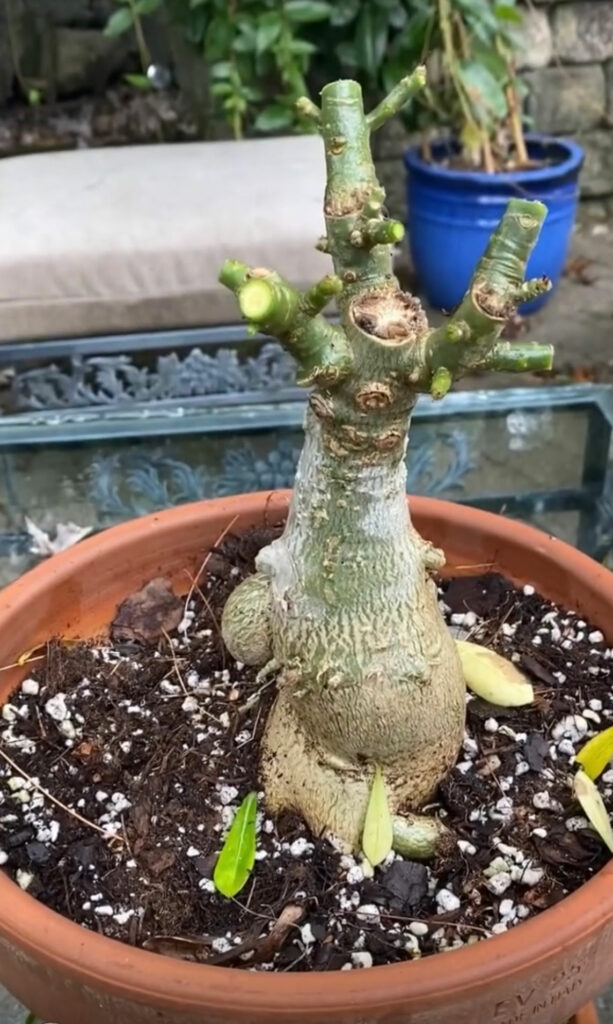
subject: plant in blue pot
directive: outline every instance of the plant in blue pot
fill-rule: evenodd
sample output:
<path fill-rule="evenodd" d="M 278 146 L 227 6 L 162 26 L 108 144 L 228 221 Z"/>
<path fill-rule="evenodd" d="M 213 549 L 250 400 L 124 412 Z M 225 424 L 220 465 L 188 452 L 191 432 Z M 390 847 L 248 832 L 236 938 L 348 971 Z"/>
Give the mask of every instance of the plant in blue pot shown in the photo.
<path fill-rule="evenodd" d="M 562 273 L 577 208 L 583 151 L 576 142 L 551 136 L 524 134 L 521 109 L 524 87 L 515 70 L 522 43 L 522 15 L 514 0 L 437 0 L 428 3 L 417 0 L 413 16 L 404 32 L 404 59 L 412 59 L 412 51 L 429 54 L 428 84 L 417 116 L 419 127 L 428 126 L 423 144 L 404 154 L 408 177 L 408 229 L 413 263 L 426 297 L 433 306 L 447 311 L 455 307 L 466 290 L 474 264 L 481 257 L 491 232 L 511 198 L 538 199 L 548 207 L 548 216 L 527 270 L 531 277 L 547 276 L 555 287 Z M 524 312 L 534 312 L 549 299 L 545 294 L 522 308 Z"/>

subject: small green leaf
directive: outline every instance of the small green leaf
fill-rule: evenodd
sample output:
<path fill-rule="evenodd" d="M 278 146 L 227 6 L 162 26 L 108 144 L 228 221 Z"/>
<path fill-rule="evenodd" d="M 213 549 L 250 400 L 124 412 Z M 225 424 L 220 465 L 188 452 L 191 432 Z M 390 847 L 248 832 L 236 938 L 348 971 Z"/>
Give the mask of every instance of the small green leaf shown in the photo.
<path fill-rule="evenodd" d="M 517 669 L 514 664 L 494 651 L 467 641 L 456 640 L 456 647 L 460 660 L 465 681 L 470 690 L 489 703 L 504 707 L 526 706 L 534 701 L 534 692 L 531 684 Z"/>
<path fill-rule="evenodd" d="M 342 66 L 352 69 L 357 67 L 358 62 L 355 45 L 352 40 L 344 40 L 336 46 L 336 53 Z"/>
<path fill-rule="evenodd" d="M 105 26 L 103 34 L 108 37 L 115 37 L 123 34 L 133 27 L 133 15 L 130 7 L 121 7 L 110 16 Z"/>
<path fill-rule="evenodd" d="M 190 16 L 185 19 L 183 28 L 184 36 L 187 41 L 193 45 L 199 46 L 203 40 L 207 23 L 207 16 L 204 8 L 198 8 L 190 12 Z"/>
<path fill-rule="evenodd" d="M 226 63 L 230 53 L 234 32 L 231 24 L 224 17 L 214 17 L 210 22 L 206 31 L 205 42 L 205 52 L 207 60 L 222 63 Z"/>
<path fill-rule="evenodd" d="M 405 64 L 405 69 L 414 62 L 420 60 L 424 52 L 427 40 L 433 30 L 433 14 L 429 11 L 419 11 L 412 15 L 398 37 L 396 37 L 396 42 L 401 51 Z"/>
<path fill-rule="evenodd" d="M 613 726 L 600 732 L 586 743 L 577 754 L 575 759 L 582 767 L 585 772 L 592 780 L 596 780 L 613 758 Z"/>
<path fill-rule="evenodd" d="M 152 84 L 149 80 L 146 75 L 133 73 L 125 73 L 123 76 L 125 82 L 135 88 L 145 91 L 152 89 Z"/>
<path fill-rule="evenodd" d="M 500 3 L 494 6 L 494 13 L 497 18 L 501 20 L 512 24 L 519 25 L 523 25 L 523 17 L 521 12 L 516 7 L 509 3 Z"/>
<path fill-rule="evenodd" d="M 509 68 L 507 62 L 501 54 L 494 50 L 477 44 L 473 49 L 473 54 L 475 61 L 484 66 L 496 80 L 501 85 L 505 85 L 509 77 Z"/>
<path fill-rule="evenodd" d="M 335 26 L 345 26 L 355 19 L 359 11 L 360 5 L 360 0 L 338 0 L 333 6 L 330 15 L 330 23 Z"/>
<path fill-rule="evenodd" d="M 256 33 L 256 53 L 261 54 L 271 47 L 274 42 L 278 39 L 282 29 L 282 23 L 278 13 L 276 11 L 268 12 L 261 16 L 258 22 Z"/>
<path fill-rule="evenodd" d="M 362 840 L 362 848 L 365 855 L 371 864 L 375 866 L 382 862 L 392 849 L 393 837 L 393 825 L 388 803 L 384 780 L 380 769 L 377 765 L 372 785 L 365 819 Z"/>
<path fill-rule="evenodd" d="M 224 896 L 231 898 L 241 891 L 248 879 L 255 863 L 256 837 L 257 792 L 251 792 L 241 803 L 225 841 L 216 865 L 213 878 L 215 886 Z"/>
<path fill-rule="evenodd" d="M 234 91 L 233 85 L 226 81 L 219 81 L 217 82 L 213 82 L 210 87 L 210 91 L 213 96 L 220 97 L 225 97 L 231 95 Z"/>
<path fill-rule="evenodd" d="M 32 107 L 40 106 L 43 98 L 42 90 L 35 88 L 29 88 L 27 94 L 27 100 L 28 104 Z"/>
<path fill-rule="evenodd" d="M 291 53 L 297 56 L 309 56 L 317 51 L 317 46 L 309 41 L 295 38 L 289 44 L 289 49 Z"/>
<path fill-rule="evenodd" d="M 293 123 L 293 114 L 290 109 L 280 104 L 272 104 L 260 112 L 256 118 L 254 126 L 258 131 L 267 132 L 278 131 L 288 127 Z"/>
<path fill-rule="evenodd" d="M 594 781 L 581 769 L 575 776 L 573 786 L 575 795 L 588 819 L 609 850 L 613 853 L 613 831 L 607 810 Z"/>
<path fill-rule="evenodd" d="M 210 67 L 210 74 L 212 79 L 216 80 L 227 79 L 231 76 L 232 70 L 232 64 L 228 61 L 219 61 Z"/>
<path fill-rule="evenodd" d="M 161 6 L 161 0 L 137 0 L 135 6 L 135 10 L 138 15 L 147 15 L 156 11 Z"/>
<path fill-rule="evenodd" d="M 385 55 L 388 40 L 389 24 L 385 11 L 380 9 L 373 9 L 368 5 L 363 5 L 356 29 L 355 43 L 356 55 L 360 66 L 372 79 L 376 76 L 381 63 Z"/>
<path fill-rule="evenodd" d="M 488 124 L 493 120 L 503 120 L 507 115 L 508 110 L 506 97 L 502 86 L 487 68 L 476 60 L 460 62 L 459 73 L 470 100 L 475 117 L 482 123 Z"/>
<path fill-rule="evenodd" d="M 331 13 L 331 5 L 323 0 L 288 0 L 284 5 L 284 12 L 290 21 L 296 23 L 303 23 L 320 21 L 329 17 Z"/>
<path fill-rule="evenodd" d="M 465 122 L 460 131 L 459 136 L 460 142 L 463 150 L 473 150 L 477 149 L 483 145 L 484 140 L 487 136 L 486 132 L 473 122 Z"/>

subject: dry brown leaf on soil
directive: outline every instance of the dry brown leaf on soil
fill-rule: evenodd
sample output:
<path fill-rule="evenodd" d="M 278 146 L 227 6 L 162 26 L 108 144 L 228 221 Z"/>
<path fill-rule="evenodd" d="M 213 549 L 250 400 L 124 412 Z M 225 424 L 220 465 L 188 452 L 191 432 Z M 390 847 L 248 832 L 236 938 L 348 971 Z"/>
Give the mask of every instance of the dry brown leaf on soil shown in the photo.
<path fill-rule="evenodd" d="M 571 368 L 570 375 L 573 382 L 582 383 L 590 383 L 594 381 L 596 377 L 596 369 L 592 366 L 575 366 Z"/>
<path fill-rule="evenodd" d="M 198 937 L 162 936 L 154 936 L 143 942 L 143 948 L 148 951 L 177 959 L 204 962 L 208 959 L 213 940 L 209 937 L 202 938 Z"/>
<path fill-rule="evenodd" d="M 594 260 L 582 257 L 574 257 L 569 260 L 564 269 L 564 275 L 571 278 L 581 284 L 587 286 L 594 284 L 597 278 L 594 272 L 589 269 L 594 266 Z"/>
<path fill-rule="evenodd" d="M 110 631 L 112 641 L 118 643 L 133 642 L 149 644 L 156 643 L 163 635 L 176 629 L 183 617 L 183 602 L 172 590 L 169 579 L 159 577 L 147 583 L 144 587 L 127 598 L 119 607 Z"/>
<path fill-rule="evenodd" d="M 211 953 L 214 940 L 211 936 L 196 937 L 188 936 L 154 936 L 142 943 L 144 949 L 178 959 L 228 966 L 232 964 L 240 965 L 241 961 L 250 965 L 260 962 L 269 962 L 282 947 L 293 929 L 299 925 L 305 914 L 305 907 L 290 903 L 282 911 L 269 932 L 265 935 L 253 934 L 230 949 L 217 953 Z"/>

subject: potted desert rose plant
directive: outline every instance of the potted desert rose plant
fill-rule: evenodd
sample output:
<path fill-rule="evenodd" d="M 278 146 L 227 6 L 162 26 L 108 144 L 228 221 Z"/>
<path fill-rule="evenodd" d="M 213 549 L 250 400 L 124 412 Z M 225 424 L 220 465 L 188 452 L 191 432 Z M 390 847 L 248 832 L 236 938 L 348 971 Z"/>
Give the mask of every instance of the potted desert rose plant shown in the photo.
<path fill-rule="evenodd" d="M 548 208 L 548 216 L 528 267 L 531 276 L 547 275 L 555 287 L 562 273 L 579 197 L 578 179 L 584 152 L 576 142 L 539 134 L 524 135 L 521 110 L 525 87 L 516 70 L 522 47 L 522 14 L 514 0 L 437 0 L 436 4 L 418 1 L 416 13 L 403 33 L 402 54 L 428 52 L 435 71 L 432 83 L 424 94 L 418 120 L 427 125 L 422 146 L 411 148 L 404 157 L 408 175 L 409 238 L 414 265 L 429 301 L 437 308 L 452 310 L 462 297 L 474 267 L 510 197 L 541 200 Z M 543 295 L 527 308 L 536 311 L 547 299 Z"/>
<path fill-rule="evenodd" d="M 613 608 L 612 575 L 575 550 L 514 521 L 432 499 L 406 500 L 405 454 L 411 411 L 419 393 L 440 398 L 471 367 L 546 369 L 552 363 L 549 346 L 497 340 L 510 310 L 549 287 L 546 279 L 524 280 L 525 266 L 546 213 L 541 203 L 512 199 L 454 316 L 433 331 L 416 299 L 400 291 L 390 263 L 403 226 L 386 218 L 368 140 L 424 83 L 421 67 L 365 116 L 359 84 L 344 79 L 323 88 L 320 108 L 309 100 L 300 104 L 323 137 L 327 170 L 323 248 L 332 256 L 333 271 L 301 295 L 278 272 L 230 260 L 220 271 L 250 325 L 279 338 L 296 359 L 299 381 L 310 390 L 304 447 L 293 492 L 241 496 L 177 508 L 114 528 L 53 559 L 4 590 L 0 602 L 1 691 L 0 981 L 46 1021 L 100 1024 L 259 1024 L 276 1018 L 290 1024 L 531 1021 L 541 1024 L 567 1020 L 609 980 L 613 926 L 611 806 L 611 654 L 606 637 Z M 321 314 L 334 296 L 341 316 L 337 325 Z"/>

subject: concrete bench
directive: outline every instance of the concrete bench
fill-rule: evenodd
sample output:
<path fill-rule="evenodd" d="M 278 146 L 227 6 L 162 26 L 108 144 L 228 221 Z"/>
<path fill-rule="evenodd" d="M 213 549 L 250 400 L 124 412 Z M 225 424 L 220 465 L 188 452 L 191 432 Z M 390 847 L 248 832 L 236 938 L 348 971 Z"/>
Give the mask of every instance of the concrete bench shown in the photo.
<path fill-rule="evenodd" d="M 222 260 L 233 256 L 251 264 L 274 267 L 302 288 L 330 270 L 329 258 L 315 250 L 315 242 L 323 230 L 322 203 L 325 175 L 322 142 L 316 135 L 236 142 L 198 143 L 75 151 L 13 158 L 0 162 L 0 342 L 9 343 L 28 339 L 61 338 L 227 324 L 239 319 L 234 297 L 216 282 Z"/>

